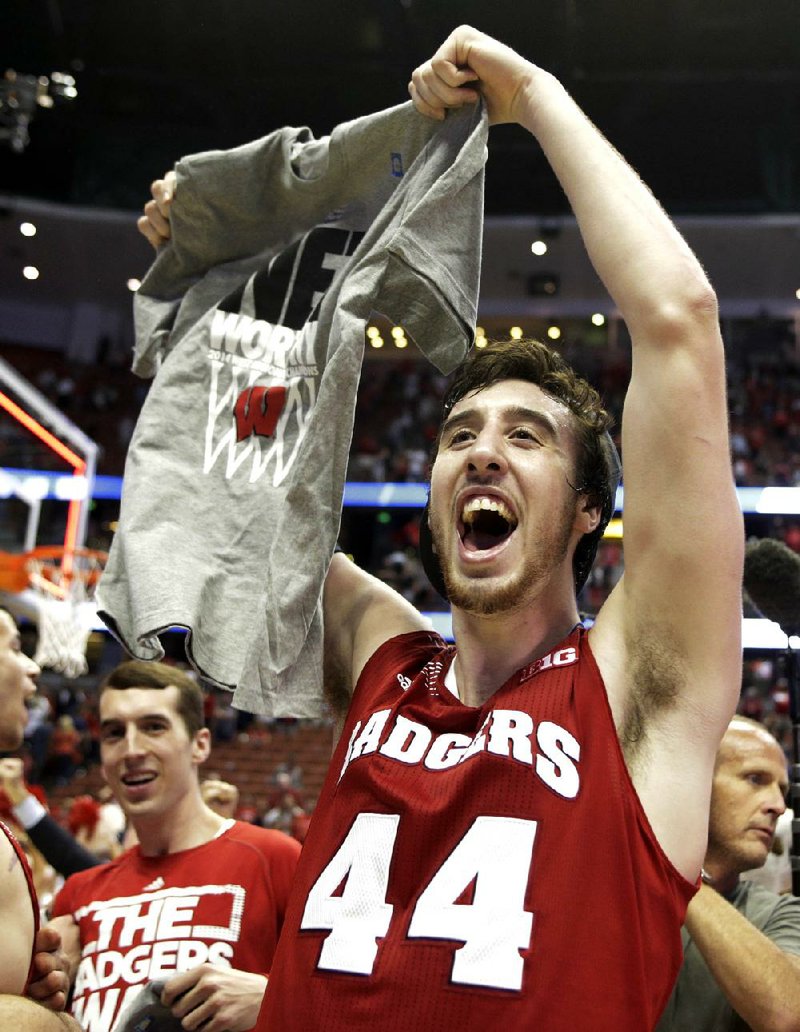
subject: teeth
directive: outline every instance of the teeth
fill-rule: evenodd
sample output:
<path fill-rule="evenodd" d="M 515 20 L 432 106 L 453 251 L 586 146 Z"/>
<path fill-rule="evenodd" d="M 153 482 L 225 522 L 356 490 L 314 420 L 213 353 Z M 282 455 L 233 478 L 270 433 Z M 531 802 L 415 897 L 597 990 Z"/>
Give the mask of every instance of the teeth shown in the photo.
<path fill-rule="evenodd" d="M 480 511 L 490 511 L 496 513 L 512 526 L 516 526 L 516 520 L 509 508 L 499 499 L 487 497 L 472 497 L 463 506 L 462 517 L 463 522 L 468 525 L 473 523 Z"/>

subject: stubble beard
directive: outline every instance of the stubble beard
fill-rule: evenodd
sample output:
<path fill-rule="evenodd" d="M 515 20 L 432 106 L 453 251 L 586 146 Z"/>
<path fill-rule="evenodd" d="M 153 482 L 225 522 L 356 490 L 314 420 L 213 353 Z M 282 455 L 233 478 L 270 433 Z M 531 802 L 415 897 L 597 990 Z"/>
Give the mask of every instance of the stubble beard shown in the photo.
<path fill-rule="evenodd" d="M 562 563 L 569 549 L 573 511 L 571 504 L 567 503 L 556 524 L 549 527 L 534 554 L 525 555 L 518 569 L 498 583 L 495 578 L 471 578 L 455 570 L 455 563 L 447 560 L 446 550 L 442 546 L 446 532 L 440 520 L 431 514 L 431 534 L 435 550 L 441 566 L 448 599 L 452 606 L 472 615 L 489 616 L 519 610 L 531 601 L 531 588 L 544 581 L 555 568 Z"/>
<path fill-rule="evenodd" d="M 707 851 L 707 856 L 712 856 L 715 864 L 724 870 L 739 875 L 745 871 L 759 869 L 765 865 L 770 854 L 771 850 L 745 840 L 744 835 L 738 836 L 731 842 L 720 841 L 721 835 L 715 835 L 712 827 L 709 838 L 709 845 Z"/>

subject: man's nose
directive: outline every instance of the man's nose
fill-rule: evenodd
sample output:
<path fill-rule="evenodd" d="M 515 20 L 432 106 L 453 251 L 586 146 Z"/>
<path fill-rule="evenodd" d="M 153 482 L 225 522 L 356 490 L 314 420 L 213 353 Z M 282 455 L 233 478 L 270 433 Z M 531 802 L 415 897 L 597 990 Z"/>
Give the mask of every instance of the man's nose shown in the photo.
<path fill-rule="evenodd" d="M 143 740 L 138 728 L 134 724 L 127 726 L 124 737 L 125 756 L 139 755 L 144 752 L 143 745 Z"/>
<path fill-rule="evenodd" d="M 501 437 L 487 428 L 475 437 L 468 451 L 468 470 L 480 474 L 504 472 L 507 467 L 507 462 Z"/>
<path fill-rule="evenodd" d="M 41 672 L 41 668 L 32 658 L 25 656 L 25 675 L 31 682 L 35 682 Z M 31 685 L 26 685 L 26 694 L 33 695 L 36 690 L 35 684 Z"/>
<path fill-rule="evenodd" d="M 773 813 L 778 817 L 786 811 L 787 807 L 785 796 L 780 784 L 774 783 L 771 787 L 765 803 L 765 808 L 768 812 Z"/>

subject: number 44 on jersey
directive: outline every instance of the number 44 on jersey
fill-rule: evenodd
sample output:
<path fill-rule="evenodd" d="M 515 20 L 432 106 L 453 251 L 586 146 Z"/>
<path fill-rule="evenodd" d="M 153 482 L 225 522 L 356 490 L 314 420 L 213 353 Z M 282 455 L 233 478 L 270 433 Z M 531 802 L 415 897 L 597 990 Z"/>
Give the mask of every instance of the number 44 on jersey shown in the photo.
<path fill-rule="evenodd" d="M 408 937 L 450 940 L 463 944 L 455 949 L 451 977 L 455 983 L 511 990 L 522 989 L 523 961 L 519 951 L 529 946 L 534 915 L 523 908 L 537 826 L 535 821 L 505 817 L 481 816 L 476 819 L 419 896 L 408 929 Z M 388 933 L 395 907 L 386 900 L 392 858 L 400 820 L 397 814 L 359 813 L 343 843 L 310 890 L 300 929 L 329 931 L 319 956 L 318 969 L 363 975 L 372 974 L 380 946 L 378 941 Z M 474 880 L 474 895 L 471 904 L 455 902 Z M 334 895 L 344 880 L 343 893 Z"/>

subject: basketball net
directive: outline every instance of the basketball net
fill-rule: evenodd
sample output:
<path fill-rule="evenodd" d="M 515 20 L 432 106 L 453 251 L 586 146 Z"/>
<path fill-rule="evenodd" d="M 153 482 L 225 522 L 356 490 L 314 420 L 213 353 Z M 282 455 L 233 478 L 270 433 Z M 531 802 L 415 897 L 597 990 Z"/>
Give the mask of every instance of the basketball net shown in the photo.
<path fill-rule="evenodd" d="M 31 587 L 38 594 L 38 640 L 34 660 L 40 667 L 47 667 L 61 673 L 68 678 L 74 678 L 87 673 L 86 647 L 92 627 L 94 589 L 105 565 L 106 553 L 80 548 L 68 552 L 63 548 L 35 549 L 27 555 L 26 566 Z"/>

